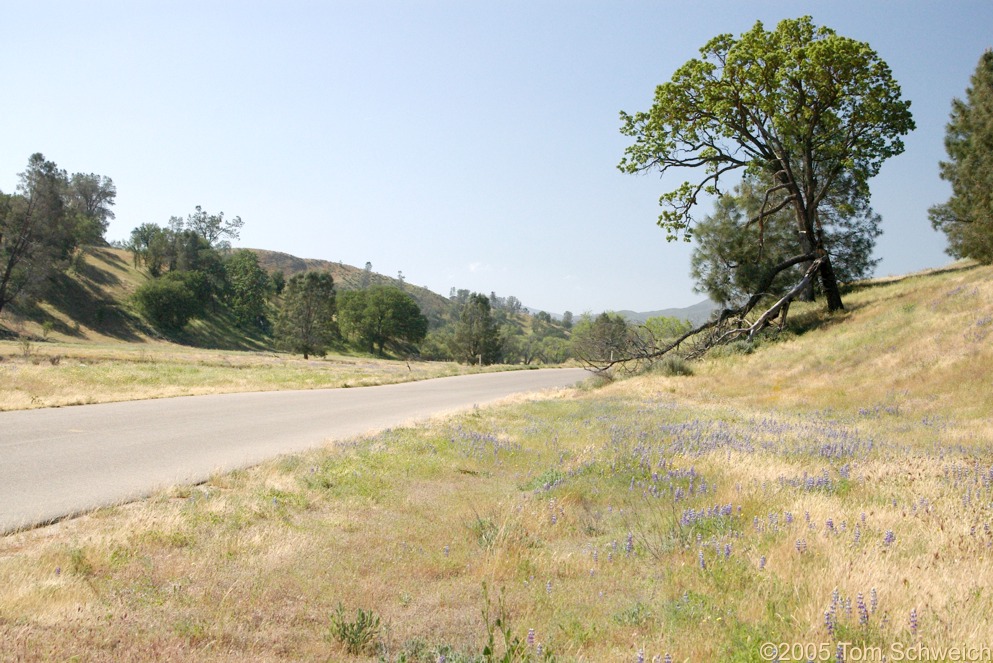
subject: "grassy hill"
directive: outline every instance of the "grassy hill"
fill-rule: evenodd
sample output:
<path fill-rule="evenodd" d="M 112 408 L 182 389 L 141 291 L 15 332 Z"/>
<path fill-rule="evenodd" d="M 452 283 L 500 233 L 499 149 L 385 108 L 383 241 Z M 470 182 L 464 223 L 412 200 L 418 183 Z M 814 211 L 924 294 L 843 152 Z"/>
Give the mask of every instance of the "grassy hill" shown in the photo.
<path fill-rule="evenodd" d="M 330 272 L 338 290 L 356 290 L 366 285 L 387 285 L 400 288 L 412 296 L 419 304 L 423 313 L 435 324 L 452 313 L 453 308 L 450 300 L 426 288 L 402 282 L 398 279 L 373 272 L 366 275 L 364 269 L 341 263 L 315 259 L 306 259 L 279 252 L 256 249 L 251 249 L 259 258 L 260 263 L 268 272 L 282 271 L 287 278 L 297 273 L 313 270 Z"/>
<path fill-rule="evenodd" d="M 846 295 L 847 312 L 829 315 L 815 306 L 794 304 L 787 331 L 773 340 L 731 346 L 694 365 L 693 376 L 648 374 L 542 398 L 533 397 L 280 460 L 198 486 L 173 488 L 142 504 L 113 509 L 0 540 L 0 649 L 36 659 L 291 660 L 479 661 L 488 642 L 505 660 L 613 661 L 618 660 L 769 661 L 763 643 L 813 643 L 815 659 L 880 660 L 914 648 L 984 647 L 993 628 L 993 397 L 993 268 L 962 263 L 941 271 L 861 284 Z"/>

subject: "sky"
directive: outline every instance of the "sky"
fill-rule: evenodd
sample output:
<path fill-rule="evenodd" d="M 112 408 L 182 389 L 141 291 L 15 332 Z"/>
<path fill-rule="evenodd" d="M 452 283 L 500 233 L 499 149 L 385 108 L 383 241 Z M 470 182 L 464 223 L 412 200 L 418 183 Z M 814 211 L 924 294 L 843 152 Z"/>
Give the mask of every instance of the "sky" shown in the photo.
<path fill-rule="evenodd" d="M 982 52 L 993 46 L 993 1 L 846 1 L 542 1 L 409 0 L 405 1 L 197 0 L 193 2 L 0 0 L 3 91 L 0 97 L 0 190 L 12 193 L 31 153 L 40 152 L 66 170 L 110 176 L 119 191 L 107 239 L 125 239 L 134 227 L 192 213 L 196 206 L 245 221 L 237 247 L 260 248 L 372 268 L 447 295 L 452 287 L 516 297 L 534 311 L 654 310 L 688 306 L 702 300 L 689 275 L 690 244 L 668 242 L 656 224 L 659 196 L 684 178 L 622 174 L 616 167 L 630 141 L 619 133 L 619 112 L 648 110 L 656 88 L 718 33 L 742 34 L 760 20 L 771 30 L 780 19 L 806 15 L 844 36 L 868 42 L 889 65 L 911 106 L 918 129 L 904 139 L 906 152 L 887 161 L 871 184 L 873 208 L 882 216 L 884 233 L 876 245 L 879 277 L 949 264 L 944 237 L 930 229 L 927 208 L 948 198 L 951 188 L 937 176 L 951 100 L 963 96 Z"/>

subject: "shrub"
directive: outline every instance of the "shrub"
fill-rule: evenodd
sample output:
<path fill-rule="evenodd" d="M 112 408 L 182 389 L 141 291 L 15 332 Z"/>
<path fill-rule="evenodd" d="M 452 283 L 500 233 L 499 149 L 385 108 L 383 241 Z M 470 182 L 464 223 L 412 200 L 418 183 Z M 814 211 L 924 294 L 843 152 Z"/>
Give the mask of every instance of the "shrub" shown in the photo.
<path fill-rule="evenodd" d="M 183 274 L 170 273 L 162 277 L 149 281 L 138 288 L 134 296 L 134 302 L 140 313 L 155 327 L 164 331 L 180 331 L 189 320 L 203 313 L 203 304 L 199 301 L 196 291 L 192 288 Z"/>

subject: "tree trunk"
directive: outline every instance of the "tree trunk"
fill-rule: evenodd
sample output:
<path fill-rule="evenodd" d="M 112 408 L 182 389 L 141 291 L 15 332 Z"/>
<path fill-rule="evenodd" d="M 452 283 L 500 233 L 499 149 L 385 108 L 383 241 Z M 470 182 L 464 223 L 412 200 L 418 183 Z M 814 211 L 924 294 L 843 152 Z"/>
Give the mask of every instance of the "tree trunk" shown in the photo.
<path fill-rule="evenodd" d="M 833 311 L 844 310 L 838 282 L 828 255 L 824 252 L 823 261 L 819 269 L 819 274 L 821 285 L 827 302 L 828 310 Z"/>

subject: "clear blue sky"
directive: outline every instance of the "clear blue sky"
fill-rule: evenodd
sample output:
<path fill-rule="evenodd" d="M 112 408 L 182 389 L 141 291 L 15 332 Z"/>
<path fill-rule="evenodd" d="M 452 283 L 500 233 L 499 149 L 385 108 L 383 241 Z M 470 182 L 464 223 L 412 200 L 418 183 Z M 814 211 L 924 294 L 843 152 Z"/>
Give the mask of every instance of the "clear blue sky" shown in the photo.
<path fill-rule="evenodd" d="M 844 35 L 869 42 L 891 67 L 911 105 L 918 128 L 873 183 L 873 205 L 883 218 L 885 233 L 877 245 L 881 276 L 948 264 L 943 237 L 929 229 L 926 208 L 947 198 L 950 189 L 937 176 L 951 99 L 963 94 L 981 53 L 993 45 L 993 1 L 810 2 L 462 1 L 210 1 L 183 2 L 1 0 L 3 89 L 0 99 L 0 189 L 11 192 L 31 153 L 40 152 L 70 172 L 93 172 L 112 177 L 119 192 L 109 239 L 124 239 L 136 225 L 189 214 L 197 204 L 245 221 L 240 245 L 372 267 L 444 294 L 453 286 L 517 297 L 534 309 L 588 311 L 682 307 L 701 300 L 688 276 L 690 246 L 668 243 L 656 224 L 658 195 L 676 182 L 621 174 L 616 168 L 628 140 L 619 134 L 618 112 L 648 109 L 654 90 L 716 33 L 741 34 L 760 19 L 771 29 L 779 19 L 806 14 Z"/>

